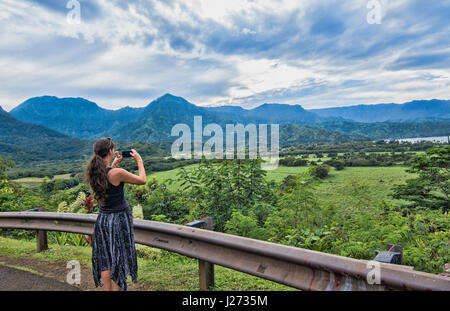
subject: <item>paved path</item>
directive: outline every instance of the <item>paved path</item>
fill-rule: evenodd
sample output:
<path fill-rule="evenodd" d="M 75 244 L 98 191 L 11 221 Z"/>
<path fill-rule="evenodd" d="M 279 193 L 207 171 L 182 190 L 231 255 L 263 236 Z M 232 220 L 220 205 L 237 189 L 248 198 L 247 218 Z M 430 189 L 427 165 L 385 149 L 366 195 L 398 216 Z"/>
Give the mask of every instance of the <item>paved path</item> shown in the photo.
<path fill-rule="evenodd" d="M 43 276 L 32 273 L 27 271 L 21 270 L 6 266 L 0 264 L 0 291 L 69 291 L 76 291 L 80 290 L 77 287 Z"/>

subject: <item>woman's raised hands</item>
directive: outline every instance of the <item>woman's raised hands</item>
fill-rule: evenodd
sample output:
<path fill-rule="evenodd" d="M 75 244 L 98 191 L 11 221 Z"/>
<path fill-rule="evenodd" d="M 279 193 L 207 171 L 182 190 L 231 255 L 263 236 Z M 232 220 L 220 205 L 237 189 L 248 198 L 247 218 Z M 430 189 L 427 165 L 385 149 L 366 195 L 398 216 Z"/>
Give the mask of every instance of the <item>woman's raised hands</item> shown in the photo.
<path fill-rule="evenodd" d="M 135 149 L 131 149 L 131 156 L 137 163 L 141 162 L 142 164 L 142 159 L 140 155 Z"/>

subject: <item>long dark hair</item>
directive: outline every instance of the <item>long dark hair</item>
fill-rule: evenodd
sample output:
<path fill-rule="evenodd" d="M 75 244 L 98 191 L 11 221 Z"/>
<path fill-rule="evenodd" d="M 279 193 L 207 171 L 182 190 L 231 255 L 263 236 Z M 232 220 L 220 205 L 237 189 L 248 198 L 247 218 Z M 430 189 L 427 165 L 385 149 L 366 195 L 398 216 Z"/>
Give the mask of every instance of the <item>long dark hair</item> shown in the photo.
<path fill-rule="evenodd" d="M 95 194 L 95 198 L 100 205 L 102 205 L 105 203 L 107 187 L 108 187 L 107 172 L 106 163 L 105 165 L 104 159 L 109 153 L 111 149 L 115 148 L 115 145 L 111 138 L 101 138 L 94 143 L 93 147 L 94 155 L 91 157 L 86 166 L 84 172 L 85 181 L 89 184 Z"/>

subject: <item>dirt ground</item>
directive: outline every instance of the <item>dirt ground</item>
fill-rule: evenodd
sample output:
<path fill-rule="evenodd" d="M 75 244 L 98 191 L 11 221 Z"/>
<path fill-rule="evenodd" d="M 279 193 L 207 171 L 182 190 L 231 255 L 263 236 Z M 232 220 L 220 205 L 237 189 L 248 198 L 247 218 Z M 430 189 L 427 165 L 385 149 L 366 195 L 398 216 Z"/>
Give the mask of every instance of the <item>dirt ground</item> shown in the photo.
<path fill-rule="evenodd" d="M 45 277 L 64 283 L 61 286 L 61 290 L 65 290 L 65 286 L 69 285 L 66 280 L 67 275 L 70 270 L 66 267 L 66 263 L 43 261 L 31 258 L 12 258 L 0 256 L 0 266 L 7 266 L 4 269 L 5 273 L 11 274 L 13 272 L 7 267 L 14 268 L 21 268 L 30 269 L 37 272 L 40 277 Z M 75 285 L 73 290 L 92 291 L 103 291 L 102 287 L 96 288 L 94 282 L 91 268 L 81 266 L 80 285 Z M 129 291 L 144 291 L 148 290 L 150 286 L 141 281 L 135 284 L 131 282 L 129 277 L 128 288 Z M 23 278 L 26 278 L 26 273 L 22 273 L 15 271 L 15 277 L 21 279 L 16 282 L 24 282 Z M 2 281 L 1 290 L 7 290 L 7 282 Z M 39 288 L 39 290 L 55 290 L 53 286 L 48 285 L 48 289 L 43 288 Z M 13 283 L 10 287 L 14 287 Z"/>

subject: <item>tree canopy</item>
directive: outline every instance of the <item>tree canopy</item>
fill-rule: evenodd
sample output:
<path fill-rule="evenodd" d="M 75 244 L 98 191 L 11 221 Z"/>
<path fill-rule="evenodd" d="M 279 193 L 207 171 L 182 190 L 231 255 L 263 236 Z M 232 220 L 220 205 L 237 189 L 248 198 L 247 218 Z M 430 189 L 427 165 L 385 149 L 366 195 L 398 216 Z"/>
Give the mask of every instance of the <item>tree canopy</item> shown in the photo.
<path fill-rule="evenodd" d="M 402 199 L 411 202 L 409 207 L 422 207 L 434 209 L 441 209 L 445 212 L 450 211 L 450 202 L 449 198 L 450 190 L 450 145 L 442 148 L 431 148 L 426 153 L 415 156 L 411 161 L 410 167 L 407 171 L 416 175 L 417 177 L 407 180 L 406 184 L 397 186 L 394 190 L 393 197 L 397 199 Z"/>

